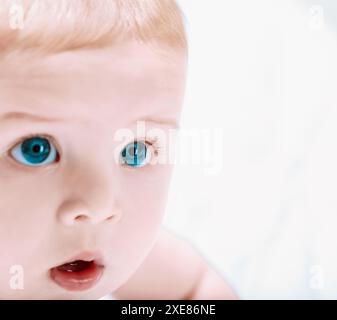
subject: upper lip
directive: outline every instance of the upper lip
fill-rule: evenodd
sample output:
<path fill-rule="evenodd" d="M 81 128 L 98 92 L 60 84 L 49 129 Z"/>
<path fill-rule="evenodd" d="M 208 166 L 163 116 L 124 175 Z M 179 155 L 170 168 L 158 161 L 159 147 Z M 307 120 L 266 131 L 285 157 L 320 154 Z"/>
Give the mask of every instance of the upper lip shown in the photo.
<path fill-rule="evenodd" d="M 103 256 L 101 252 L 102 251 L 96 250 L 98 251 L 90 251 L 86 250 L 88 251 L 82 251 L 75 255 L 70 258 L 64 262 L 59 265 L 57 266 L 59 266 L 80 260 L 85 261 L 91 262 L 89 261 L 94 261 L 97 265 L 102 266 L 104 265 L 103 260 Z"/>

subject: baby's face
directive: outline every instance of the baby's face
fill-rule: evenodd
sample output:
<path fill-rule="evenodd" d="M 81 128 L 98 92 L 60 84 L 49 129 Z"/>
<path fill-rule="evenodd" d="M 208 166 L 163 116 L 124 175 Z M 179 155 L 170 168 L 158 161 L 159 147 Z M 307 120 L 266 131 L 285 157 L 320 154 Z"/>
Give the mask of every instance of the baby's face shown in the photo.
<path fill-rule="evenodd" d="M 11 62 L 0 62 L 0 298 L 57 299 L 97 299 L 117 289 L 138 267 L 154 242 L 163 217 L 172 168 L 170 163 L 154 163 L 161 152 L 167 153 L 168 143 L 164 143 L 163 135 L 155 144 L 156 132 L 167 133 L 179 123 L 185 83 L 186 57 L 183 53 L 170 53 L 168 57 L 162 56 L 149 47 L 138 43 L 130 42 L 107 49 L 95 49 L 67 52 L 38 58 L 19 56 Z M 55 268 L 73 260 L 94 260 L 90 263 L 75 263 L 59 268 Z M 145 131 L 139 135 L 137 122 L 144 125 Z"/>

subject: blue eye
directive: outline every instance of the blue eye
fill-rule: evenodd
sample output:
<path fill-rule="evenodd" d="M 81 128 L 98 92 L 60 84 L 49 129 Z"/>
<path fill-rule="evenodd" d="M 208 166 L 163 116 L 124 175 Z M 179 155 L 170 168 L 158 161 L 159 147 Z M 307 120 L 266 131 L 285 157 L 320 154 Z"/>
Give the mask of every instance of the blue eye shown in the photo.
<path fill-rule="evenodd" d="M 139 142 L 135 141 L 135 142 L 130 143 L 122 150 L 121 155 L 121 159 L 123 163 L 129 166 L 136 167 L 141 167 L 145 165 L 149 162 L 148 155 L 149 155 L 148 148 L 146 144 L 147 143 Z"/>
<path fill-rule="evenodd" d="M 31 166 L 37 166 L 46 165 L 55 161 L 57 157 L 57 153 L 54 146 L 45 138 L 39 137 L 34 137 L 25 140 L 21 143 L 16 146 L 11 152 L 12 156 L 19 162 L 26 165 Z"/>

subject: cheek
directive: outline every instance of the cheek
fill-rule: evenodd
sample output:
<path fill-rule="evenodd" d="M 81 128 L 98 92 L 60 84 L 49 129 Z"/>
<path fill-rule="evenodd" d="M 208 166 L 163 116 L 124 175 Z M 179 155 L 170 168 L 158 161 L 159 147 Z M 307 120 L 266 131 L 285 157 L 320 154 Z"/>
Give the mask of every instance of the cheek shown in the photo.
<path fill-rule="evenodd" d="M 109 242 L 110 243 L 112 264 L 116 265 L 116 269 L 124 270 L 124 273 L 127 274 L 141 263 L 153 245 L 161 226 L 165 211 L 167 194 L 172 170 L 169 166 L 162 166 L 155 169 L 143 170 L 135 172 L 130 171 L 123 173 L 124 177 L 119 180 L 121 181 L 120 190 L 125 193 L 119 197 L 120 205 L 123 210 L 123 217 L 118 224 Z M 115 257 L 119 257 L 117 262 Z"/>
<path fill-rule="evenodd" d="M 2 261 L 6 261 L 15 260 L 15 262 L 29 260 L 32 254 L 41 244 L 50 230 L 46 230 L 50 220 L 50 208 L 48 209 L 51 190 L 46 189 L 45 186 L 40 187 L 30 184 L 33 182 L 29 179 L 12 179 L 3 179 L 0 188 L 0 250 L 2 257 Z"/>
<path fill-rule="evenodd" d="M 172 171 L 172 166 L 168 165 L 149 165 L 149 166 L 131 171 L 124 172 L 122 177 L 120 177 L 121 185 L 120 183 L 119 196 L 120 204 L 123 210 L 125 220 L 130 219 L 139 223 L 145 227 L 145 225 L 156 225 L 163 215 L 166 203 Z"/>

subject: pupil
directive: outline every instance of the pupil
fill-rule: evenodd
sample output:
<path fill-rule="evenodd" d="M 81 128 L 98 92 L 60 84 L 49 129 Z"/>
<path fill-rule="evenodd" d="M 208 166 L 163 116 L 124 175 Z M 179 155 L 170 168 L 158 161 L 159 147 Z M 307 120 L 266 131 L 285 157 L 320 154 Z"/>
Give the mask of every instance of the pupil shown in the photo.
<path fill-rule="evenodd" d="M 33 151 L 37 153 L 40 151 L 40 146 L 36 145 L 33 146 Z"/>

